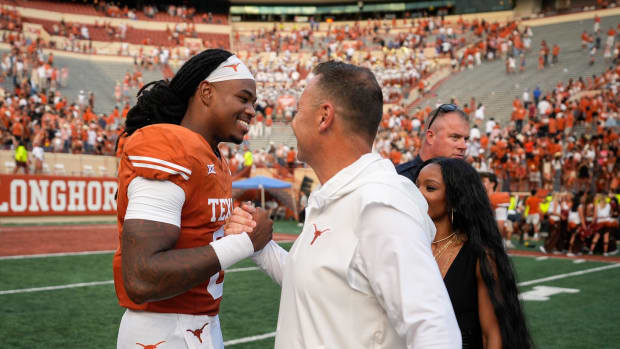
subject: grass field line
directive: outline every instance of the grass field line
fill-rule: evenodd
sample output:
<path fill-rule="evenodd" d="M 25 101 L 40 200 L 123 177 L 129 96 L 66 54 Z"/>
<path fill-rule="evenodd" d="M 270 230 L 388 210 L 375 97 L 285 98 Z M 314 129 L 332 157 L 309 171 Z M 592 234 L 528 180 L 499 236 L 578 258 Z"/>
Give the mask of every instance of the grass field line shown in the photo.
<path fill-rule="evenodd" d="M 240 344 L 244 343 L 253 342 L 269 338 L 275 337 L 276 333 L 277 332 L 272 332 L 270 333 L 269 333 L 247 337 L 225 341 L 224 344 L 226 346 Z"/>
<path fill-rule="evenodd" d="M 95 286 L 113 284 L 114 280 L 108 280 L 106 281 L 100 281 L 83 283 L 79 283 L 64 285 L 52 286 L 32 288 L 20 289 L 0 291 L 0 295 L 14 294 L 34 292 L 47 291 L 57 290 L 62 289 L 82 287 Z"/>
<path fill-rule="evenodd" d="M 9 290 L 0 291 L 0 295 L 35 292 L 55 290 L 71 288 L 94 286 L 112 284 L 114 280 L 107 280 L 105 281 L 101 281 L 82 283 L 32 288 Z M 620 263 L 616 263 L 608 265 L 569 273 L 560 274 L 548 277 L 522 282 L 517 285 L 519 286 L 526 286 L 539 283 L 561 279 L 610 269 L 620 267 Z M 245 267 L 243 268 L 237 268 L 226 270 L 227 273 L 242 272 L 259 270 L 259 267 Z"/>
<path fill-rule="evenodd" d="M 86 255 L 107 254 L 107 253 L 111 254 L 115 252 L 115 250 L 102 250 L 98 251 L 93 251 L 71 252 L 54 253 L 36 254 L 19 255 L 9 256 L 0 256 L 0 261 L 4 260 L 23 259 L 37 258 L 58 257 L 73 256 Z M 539 258 L 537 256 L 527 255 L 521 255 L 509 254 L 510 257 Z M 291 243 L 296 240 L 278 240 L 277 243 Z M 555 257 L 549 257 L 552 258 L 557 258 Z"/>
<path fill-rule="evenodd" d="M 96 286 L 112 284 L 115 282 L 112 280 L 107 280 L 105 281 L 100 281 L 81 283 L 70 284 L 62 285 L 31 288 L 8 290 L 0 291 L 0 295 L 14 294 L 45 291 L 50 291 L 63 289 L 83 287 Z M 257 267 L 246 267 L 244 268 L 238 268 L 226 270 L 226 273 L 243 272 L 250 271 L 254 271 L 260 269 Z"/>
<path fill-rule="evenodd" d="M 527 286 L 539 283 L 550 281 L 576 276 L 582 275 L 586 274 L 620 267 L 620 263 L 616 263 L 614 264 L 608 265 L 574 272 L 566 273 L 538 279 L 518 283 L 518 286 Z"/>
<path fill-rule="evenodd" d="M 19 232 L 28 232 L 32 231 L 37 232 L 43 229 L 46 231 L 77 231 L 82 232 L 85 230 L 113 230 L 118 228 L 115 224 L 89 224 L 88 226 L 78 225 L 49 225 L 15 226 L 1 226 L 0 229 L 3 232 L 10 233 Z"/>
<path fill-rule="evenodd" d="M 34 258 L 59 257 L 70 256 L 89 255 L 106 254 L 110 254 L 115 252 L 115 250 L 101 250 L 99 251 L 84 251 L 80 252 L 58 253 L 36 254 L 29 255 L 25 255 L 5 256 L 0 257 L 0 260 L 27 259 Z"/>
<path fill-rule="evenodd" d="M 115 250 L 101 250 L 99 251 L 92 251 L 70 252 L 55 253 L 33 254 L 22 255 L 4 256 L 0 256 L 0 261 L 4 260 L 25 259 L 36 258 L 59 257 L 73 256 L 88 255 L 107 254 L 111 254 L 115 252 Z M 292 243 L 296 240 L 292 240 L 277 240 L 276 243 Z"/>

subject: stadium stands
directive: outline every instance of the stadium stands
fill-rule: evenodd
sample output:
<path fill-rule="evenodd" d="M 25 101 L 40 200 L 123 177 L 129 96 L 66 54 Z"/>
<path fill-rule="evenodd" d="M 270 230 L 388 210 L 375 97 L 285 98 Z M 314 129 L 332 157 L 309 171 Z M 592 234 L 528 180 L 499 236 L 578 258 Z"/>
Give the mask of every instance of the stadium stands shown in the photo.
<path fill-rule="evenodd" d="M 592 22 L 554 24 L 549 27 L 535 27 L 532 33 L 515 22 L 499 23 L 457 18 L 443 22 L 436 18 L 427 19 L 323 25 L 318 28 L 302 27 L 293 28 L 278 27 L 235 31 L 233 40 L 243 58 L 255 72 L 259 98 L 257 109 L 260 115 L 253 121 L 248 145 L 255 154 L 255 167 L 268 166 L 272 163 L 283 162 L 289 148 L 295 147 L 294 135 L 286 124 L 294 115 L 295 102 L 303 90 L 305 78 L 317 62 L 328 58 L 345 60 L 368 66 L 373 70 L 384 89 L 386 108 L 385 120 L 376 148 L 396 163 L 412 158 L 419 142 L 412 129 L 402 135 L 403 122 L 417 128 L 415 119 L 422 120 L 436 104 L 453 100 L 464 106 L 474 100 L 476 105 L 482 103 L 484 115 L 481 129 L 492 116 L 499 127 L 504 139 L 508 139 L 514 96 L 521 96 L 526 87 L 531 93 L 538 84 L 546 94 L 560 81 L 567 83 L 568 79 L 600 73 L 604 68 L 601 64 L 587 65 L 587 53 L 578 48 L 579 33 Z M 143 69 L 136 59 L 137 66 L 125 63 L 99 62 L 54 56 L 54 67 L 67 66 L 72 73 L 67 87 L 59 90 L 53 99 L 77 102 L 80 89 L 93 92 L 98 104 L 91 111 L 95 118 L 89 123 L 80 115 L 85 109 L 78 104 L 78 117 L 71 122 L 72 128 L 85 134 L 78 143 L 62 141 L 56 148 L 60 150 L 110 153 L 122 122 L 122 115 L 109 118 L 116 105 L 119 112 L 126 107 L 124 103 L 144 82 L 160 78 L 156 59 L 148 64 L 156 70 Z M 551 45 L 561 43 L 560 63 L 536 70 L 536 58 L 543 39 Z M 169 46 L 170 32 L 128 28 L 126 39 L 131 44 L 141 44 L 140 39 L 148 35 L 154 43 Z M 92 39 L 98 41 L 115 41 L 102 25 L 106 17 L 93 9 L 69 12 L 102 17 L 101 23 L 86 26 Z M 524 72 L 506 76 L 505 67 L 512 52 L 505 47 L 515 47 L 515 56 L 525 58 Z M 58 22 L 27 17 L 15 19 L 6 13 L 4 19 L 39 24 L 53 33 Z M 86 144 L 90 130 L 95 129 L 95 138 L 102 141 L 100 148 Z M 617 17 L 604 17 L 602 27 L 616 26 Z M 244 152 L 241 146 L 230 148 L 231 159 Z M 50 133 L 46 150 L 54 151 L 54 134 Z M 281 154 L 271 161 L 265 156 L 279 149 Z M 587 131 L 586 124 L 576 124 L 574 130 Z M 5 87 L 10 90 L 11 74 L 6 74 Z M 484 149 L 487 161 L 492 158 L 490 149 Z M 77 35 L 81 34 L 81 25 L 76 25 Z M 480 76 L 488 77 L 481 85 Z M 468 109 L 474 114 L 475 108 L 470 105 Z M 486 167 L 498 166 L 491 161 Z M 178 55 L 174 48 L 169 55 Z M 121 86 L 113 93 L 115 84 Z"/>
<path fill-rule="evenodd" d="M 119 8 L 111 3 L 103 2 L 97 7 L 91 5 L 61 2 L 51 1 L 38 1 L 16 0 L 14 1 L 3 1 L 3 3 L 23 7 L 43 10 L 69 14 L 76 14 L 94 16 L 101 16 L 123 18 L 128 18 L 129 9 L 125 7 Z M 172 15 L 167 12 L 158 11 L 152 16 L 147 15 L 142 9 L 137 11 L 133 10 L 137 20 L 144 21 L 173 22 L 185 22 L 191 19 L 187 14 L 189 9 L 185 8 L 181 12 L 186 15 Z M 223 24 L 227 24 L 227 16 L 219 14 L 205 14 L 195 14 L 190 17 L 195 21 L 203 21 L 206 23 Z M 191 8 L 189 12 L 195 12 Z M 172 6 L 176 11 L 176 7 Z"/>

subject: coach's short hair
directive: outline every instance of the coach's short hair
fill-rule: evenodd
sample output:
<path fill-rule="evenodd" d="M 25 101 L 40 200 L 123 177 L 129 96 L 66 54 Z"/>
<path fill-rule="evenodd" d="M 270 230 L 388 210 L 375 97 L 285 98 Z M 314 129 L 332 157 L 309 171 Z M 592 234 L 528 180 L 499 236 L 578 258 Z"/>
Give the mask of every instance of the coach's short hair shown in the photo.
<path fill-rule="evenodd" d="M 322 94 L 334 99 L 340 105 L 343 118 L 349 123 L 353 131 L 374 140 L 383 114 L 383 98 L 382 91 L 374 75 L 369 69 L 342 62 L 330 61 L 318 64 L 314 69 L 314 74 L 321 77 L 317 83 Z"/>

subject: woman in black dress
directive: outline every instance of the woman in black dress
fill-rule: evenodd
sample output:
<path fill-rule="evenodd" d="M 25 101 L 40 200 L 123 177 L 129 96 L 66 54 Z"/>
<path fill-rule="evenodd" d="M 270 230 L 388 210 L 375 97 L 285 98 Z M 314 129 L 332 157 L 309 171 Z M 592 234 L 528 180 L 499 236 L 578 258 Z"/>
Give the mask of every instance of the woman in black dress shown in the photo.
<path fill-rule="evenodd" d="M 437 232 L 432 245 L 432 250 L 449 293 L 462 335 L 463 348 L 510 348 L 527 349 L 532 347 L 532 343 L 518 296 L 518 291 L 512 265 L 502 245 L 502 239 L 495 221 L 489 200 L 476 170 L 463 160 L 443 158 L 437 158 L 426 161 L 422 166 L 416 183 L 429 205 L 429 214 L 436 226 Z"/>

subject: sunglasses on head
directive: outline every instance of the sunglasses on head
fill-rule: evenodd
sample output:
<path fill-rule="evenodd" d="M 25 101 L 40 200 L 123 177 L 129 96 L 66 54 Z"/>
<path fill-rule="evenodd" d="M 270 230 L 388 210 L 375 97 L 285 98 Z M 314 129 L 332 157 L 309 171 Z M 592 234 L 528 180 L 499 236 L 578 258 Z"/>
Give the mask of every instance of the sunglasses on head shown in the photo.
<path fill-rule="evenodd" d="M 445 113 L 443 114 L 459 110 L 458 106 L 454 104 L 441 104 L 435 111 L 428 125 L 427 129 L 430 129 L 431 126 L 440 112 Z"/>

